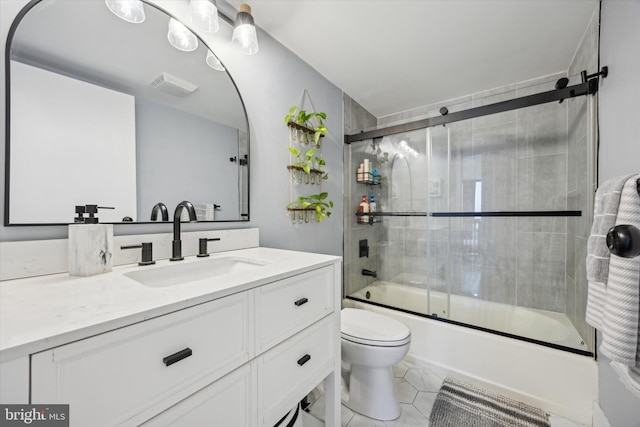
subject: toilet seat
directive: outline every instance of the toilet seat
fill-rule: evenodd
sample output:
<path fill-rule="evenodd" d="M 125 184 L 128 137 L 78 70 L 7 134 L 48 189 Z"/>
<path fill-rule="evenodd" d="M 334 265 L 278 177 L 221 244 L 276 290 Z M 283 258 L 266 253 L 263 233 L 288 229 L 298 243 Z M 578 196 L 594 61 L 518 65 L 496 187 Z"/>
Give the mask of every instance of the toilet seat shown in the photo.
<path fill-rule="evenodd" d="M 409 328 L 398 320 L 369 311 L 360 309 L 344 308 L 341 315 L 341 337 L 346 340 L 359 344 L 382 347 L 392 347 L 405 345 L 410 342 L 410 332 Z"/>

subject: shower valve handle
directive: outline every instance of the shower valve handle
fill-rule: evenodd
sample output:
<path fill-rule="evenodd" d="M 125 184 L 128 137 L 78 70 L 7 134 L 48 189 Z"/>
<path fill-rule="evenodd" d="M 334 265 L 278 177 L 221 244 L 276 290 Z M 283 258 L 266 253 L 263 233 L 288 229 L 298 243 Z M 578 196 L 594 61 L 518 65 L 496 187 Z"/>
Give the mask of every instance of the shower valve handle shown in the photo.
<path fill-rule="evenodd" d="M 626 258 L 631 258 L 640 255 L 640 229 L 632 225 L 617 225 L 609 230 L 606 237 L 606 243 L 611 253 L 611 254 Z"/>

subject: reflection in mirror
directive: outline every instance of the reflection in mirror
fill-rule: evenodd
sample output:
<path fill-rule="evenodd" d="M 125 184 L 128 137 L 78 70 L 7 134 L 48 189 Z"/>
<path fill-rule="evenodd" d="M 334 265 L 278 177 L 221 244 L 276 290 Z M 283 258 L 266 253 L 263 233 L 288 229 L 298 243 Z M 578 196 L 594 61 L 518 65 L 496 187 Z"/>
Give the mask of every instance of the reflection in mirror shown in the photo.
<path fill-rule="evenodd" d="M 120 222 L 128 216 L 135 222 L 149 222 L 155 205 L 163 202 L 171 211 L 181 200 L 189 200 L 196 206 L 199 221 L 229 221 L 248 220 L 248 122 L 242 101 L 233 81 L 221 65 L 215 69 L 207 64 L 208 47 L 200 40 L 196 51 L 186 52 L 175 49 L 166 38 L 170 15 L 144 2 L 145 21 L 131 24 L 112 14 L 103 1 L 44 0 L 30 3 L 16 20 L 9 36 L 10 43 L 7 67 L 9 107 L 8 111 L 6 175 L 9 184 L 5 196 L 5 225 L 73 223 L 75 205 L 95 204 L 115 207 L 99 213 L 100 222 Z"/>

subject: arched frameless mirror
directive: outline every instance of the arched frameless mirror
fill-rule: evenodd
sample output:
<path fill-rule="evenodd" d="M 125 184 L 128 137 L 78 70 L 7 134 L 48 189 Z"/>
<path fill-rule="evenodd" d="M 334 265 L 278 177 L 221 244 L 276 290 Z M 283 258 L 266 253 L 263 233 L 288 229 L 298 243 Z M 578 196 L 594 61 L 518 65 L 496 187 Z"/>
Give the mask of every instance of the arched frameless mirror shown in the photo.
<path fill-rule="evenodd" d="M 145 21 L 134 25 L 121 19 L 109 11 L 104 1 L 40 0 L 29 3 L 15 20 L 7 40 L 6 70 L 7 76 L 7 155 L 6 160 L 5 225 L 72 224 L 76 205 L 95 204 L 115 209 L 100 210 L 100 222 L 121 223 L 127 216 L 134 222 L 149 222 L 154 204 L 164 203 L 170 211 L 182 200 L 190 200 L 196 207 L 199 221 L 240 221 L 249 219 L 248 192 L 248 162 L 249 146 L 248 121 L 242 100 L 230 75 L 207 65 L 208 48 L 201 39 L 193 52 L 179 51 L 168 42 L 167 33 L 170 15 L 148 3 L 144 3 Z"/>

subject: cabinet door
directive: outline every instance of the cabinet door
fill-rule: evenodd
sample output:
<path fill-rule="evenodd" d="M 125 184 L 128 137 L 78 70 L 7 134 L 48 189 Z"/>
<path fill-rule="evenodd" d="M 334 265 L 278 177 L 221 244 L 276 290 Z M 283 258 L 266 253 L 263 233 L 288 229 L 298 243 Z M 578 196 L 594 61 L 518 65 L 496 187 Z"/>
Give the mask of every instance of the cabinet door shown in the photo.
<path fill-rule="evenodd" d="M 256 345 L 257 353 L 264 352 L 327 315 L 334 310 L 334 271 L 332 265 L 298 275 L 263 286 L 257 290 L 256 315 L 256 331 L 257 341 Z"/>
<path fill-rule="evenodd" d="M 0 363 L 0 403 L 5 404 L 25 404 L 29 403 L 29 359 L 27 355 L 23 357 Z"/>
<path fill-rule="evenodd" d="M 240 366 L 253 357 L 253 294 L 248 291 L 203 304 L 33 355 L 31 367 L 32 403 L 59 403 L 70 404 L 70 419 L 72 427 L 114 425 L 137 425 Z"/>
<path fill-rule="evenodd" d="M 335 344 L 337 339 L 334 319 L 332 315 L 318 322 L 270 350 L 257 359 L 258 364 L 259 416 L 258 425 L 268 427 L 272 426 L 289 410 L 328 375 L 334 368 L 335 357 L 340 357 L 336 352 L 337 348 Z"/>
<path fill-rule="evenodd" d="M 141 425 L 145 427 L 154 427 L 169 426 L 182 427 L 186 426 L 193 427 L 252 427 L 256 425 L 256 370 L 253 363 L 245 365 L 187 398 Z"/>

